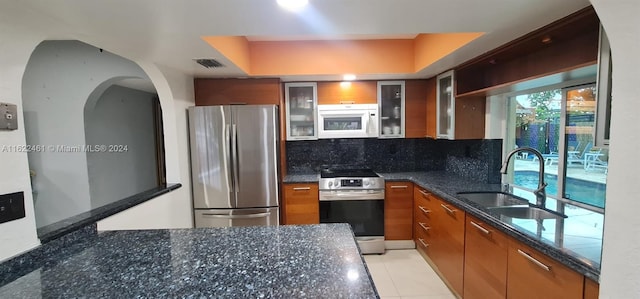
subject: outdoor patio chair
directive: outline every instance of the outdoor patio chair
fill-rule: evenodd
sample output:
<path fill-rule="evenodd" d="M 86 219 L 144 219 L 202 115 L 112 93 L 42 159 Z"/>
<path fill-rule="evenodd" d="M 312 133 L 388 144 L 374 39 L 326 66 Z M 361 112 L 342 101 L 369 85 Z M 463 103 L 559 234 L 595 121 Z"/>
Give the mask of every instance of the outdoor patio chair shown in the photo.
<path fill-rule="evenodd" d="M 606 150 L 599 149 L 596 151 L 591 151 L 585 155 L 585 163 L 584 167 L 585 171 L 600 169 L 604 169 L 604 173 L 607 174 L 608 172 L 608 155 Z"/>
<path fill-rule="evenodd" d="M 567 165 L 570 165 L 574 163 L 578 163 L 582 165 L 585 165 L 585 157 L 584 155 L 590 151 L 591 151 L 593 144 L 589 141 L 582 150 L 583 151 L 568 151 L 567 154 Z"/>

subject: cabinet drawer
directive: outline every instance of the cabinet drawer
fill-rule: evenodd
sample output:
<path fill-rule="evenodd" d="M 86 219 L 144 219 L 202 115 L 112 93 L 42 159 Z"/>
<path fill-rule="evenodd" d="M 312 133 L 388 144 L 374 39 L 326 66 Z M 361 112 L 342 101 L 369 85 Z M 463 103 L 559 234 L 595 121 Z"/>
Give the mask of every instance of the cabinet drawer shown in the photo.
<path fill-rule="evenodd" d="M 427 192 L 422 189 L 418 188 L 414 188 L 414 220 L 416 223 L 420 221 L 421 222 L 430 222 L 433 217 L 433 205 L 434 203 L 430 196 Z"/>
<path fill-rule="evenodd" d="M 385 193 L 386 191 L 385 198 L 394 197 L 402 197 L 404 198 L 413 196 L 413 183 L 409 182 L 386 182 L 385 185 Z"/>
<path fill-rule="evenodd" d="M 432 243 L 431 230 L 429 226 L 425 224 L 423 228 L 420 224 L 416 222 L 414 226 L 414 240 L 416 244 L 416 248 L 420 249 L 428 255 L 430 255 L 430 251 Z"/>
<path fill-rule="evenodd" d="M 584 279 L 583 275 L 571 270 L 557 262 L 535 250 L 515 240 L 509 240 L 508 259 L 507 298 L 560 298 L 564 299 L 575 298 L 582 298 L 583 294 Z"/>
<path fill-rule="evenodd" d="M 318 184 L 284 184 L 283 189 L 283 196 L 284 220 L 286 224 L 315 224 L 319 223 L 319 201 Z"/>
<path fill-rule="evenodd" d="M 314 201 L 318 201 L 318 184 L 285 184 L 283 190 L 284 188 L 284 197 L 287 204 L 304 203 Z"/>
<path fill-rule="evenodd" d="M 416 186 L 414 189 L 414 200 L 418 201 L 420 199 L 424 200 L 426 202 L 430 202 L 432 201 L 431 192 L 430 192 L 427 190 Z"/>

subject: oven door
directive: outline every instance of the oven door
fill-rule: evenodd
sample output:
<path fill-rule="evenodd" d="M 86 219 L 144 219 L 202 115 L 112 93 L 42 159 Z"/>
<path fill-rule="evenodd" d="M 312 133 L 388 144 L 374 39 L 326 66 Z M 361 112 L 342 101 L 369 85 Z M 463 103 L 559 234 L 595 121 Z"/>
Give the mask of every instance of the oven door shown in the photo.
<path fill-rule="evenodd" d="M 356 237 L 367 236 L 384 236 L 384 190 L 343 190 L 339 191 L 320 191 L 320 223 L 350 223 Z"/>
<path fill-rule="evenodd" d="M 318 138 L 356 138 L 377 137 L 378 135 L 376 113 L 368 110 L 357 110 L 319 110 L 318 131 Z"/>

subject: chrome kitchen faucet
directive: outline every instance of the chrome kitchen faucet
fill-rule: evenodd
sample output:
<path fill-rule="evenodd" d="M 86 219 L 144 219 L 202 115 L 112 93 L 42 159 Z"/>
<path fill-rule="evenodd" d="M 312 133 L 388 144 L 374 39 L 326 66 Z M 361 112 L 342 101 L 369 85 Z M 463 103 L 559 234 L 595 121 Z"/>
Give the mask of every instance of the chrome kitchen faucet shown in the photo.
<path fill-rule="evenodd" d="M 500 170 L 501 174 L 506 174 L 509 162 L 512 156 L 517 153 L 526 151 L 534 154 L 538 158 L 539 164 L 539 177 L 538 188 L 533 192 L 536 197 L 536 204 L 540 207 L 546 209 L 546 193 L 545 189 L 547 185 L 544 181 L 544 159 L 541 153 L 537 150 L 533 148 L 529 147 L 522 147 L 513 150 L 508 154 Z"/>

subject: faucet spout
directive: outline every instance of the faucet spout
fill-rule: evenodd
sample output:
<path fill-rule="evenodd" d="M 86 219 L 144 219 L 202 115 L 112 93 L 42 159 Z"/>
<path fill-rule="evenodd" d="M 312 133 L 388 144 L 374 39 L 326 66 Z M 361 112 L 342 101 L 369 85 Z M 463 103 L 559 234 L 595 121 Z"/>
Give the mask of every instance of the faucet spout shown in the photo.
<path fill-rule="evenodd" d="M 508 154 L 500 170 L 501 174 L 506 174 L 508 170 L 508 167 L 511 157 L 517 153 L 526 151 L 534 154 L 538 158 L 539 166 L 539 177 L 538 188 L 533 192 L 536 197 L 536 205 L 540 207 L 545 208 L 546 202 L 546 191 L 545 189 L 547 185 L 544 181 L 544 158 L 541 153 L 537 150 L 533 148 L 529 147 L 522 147 L 513 150 Z"/>

